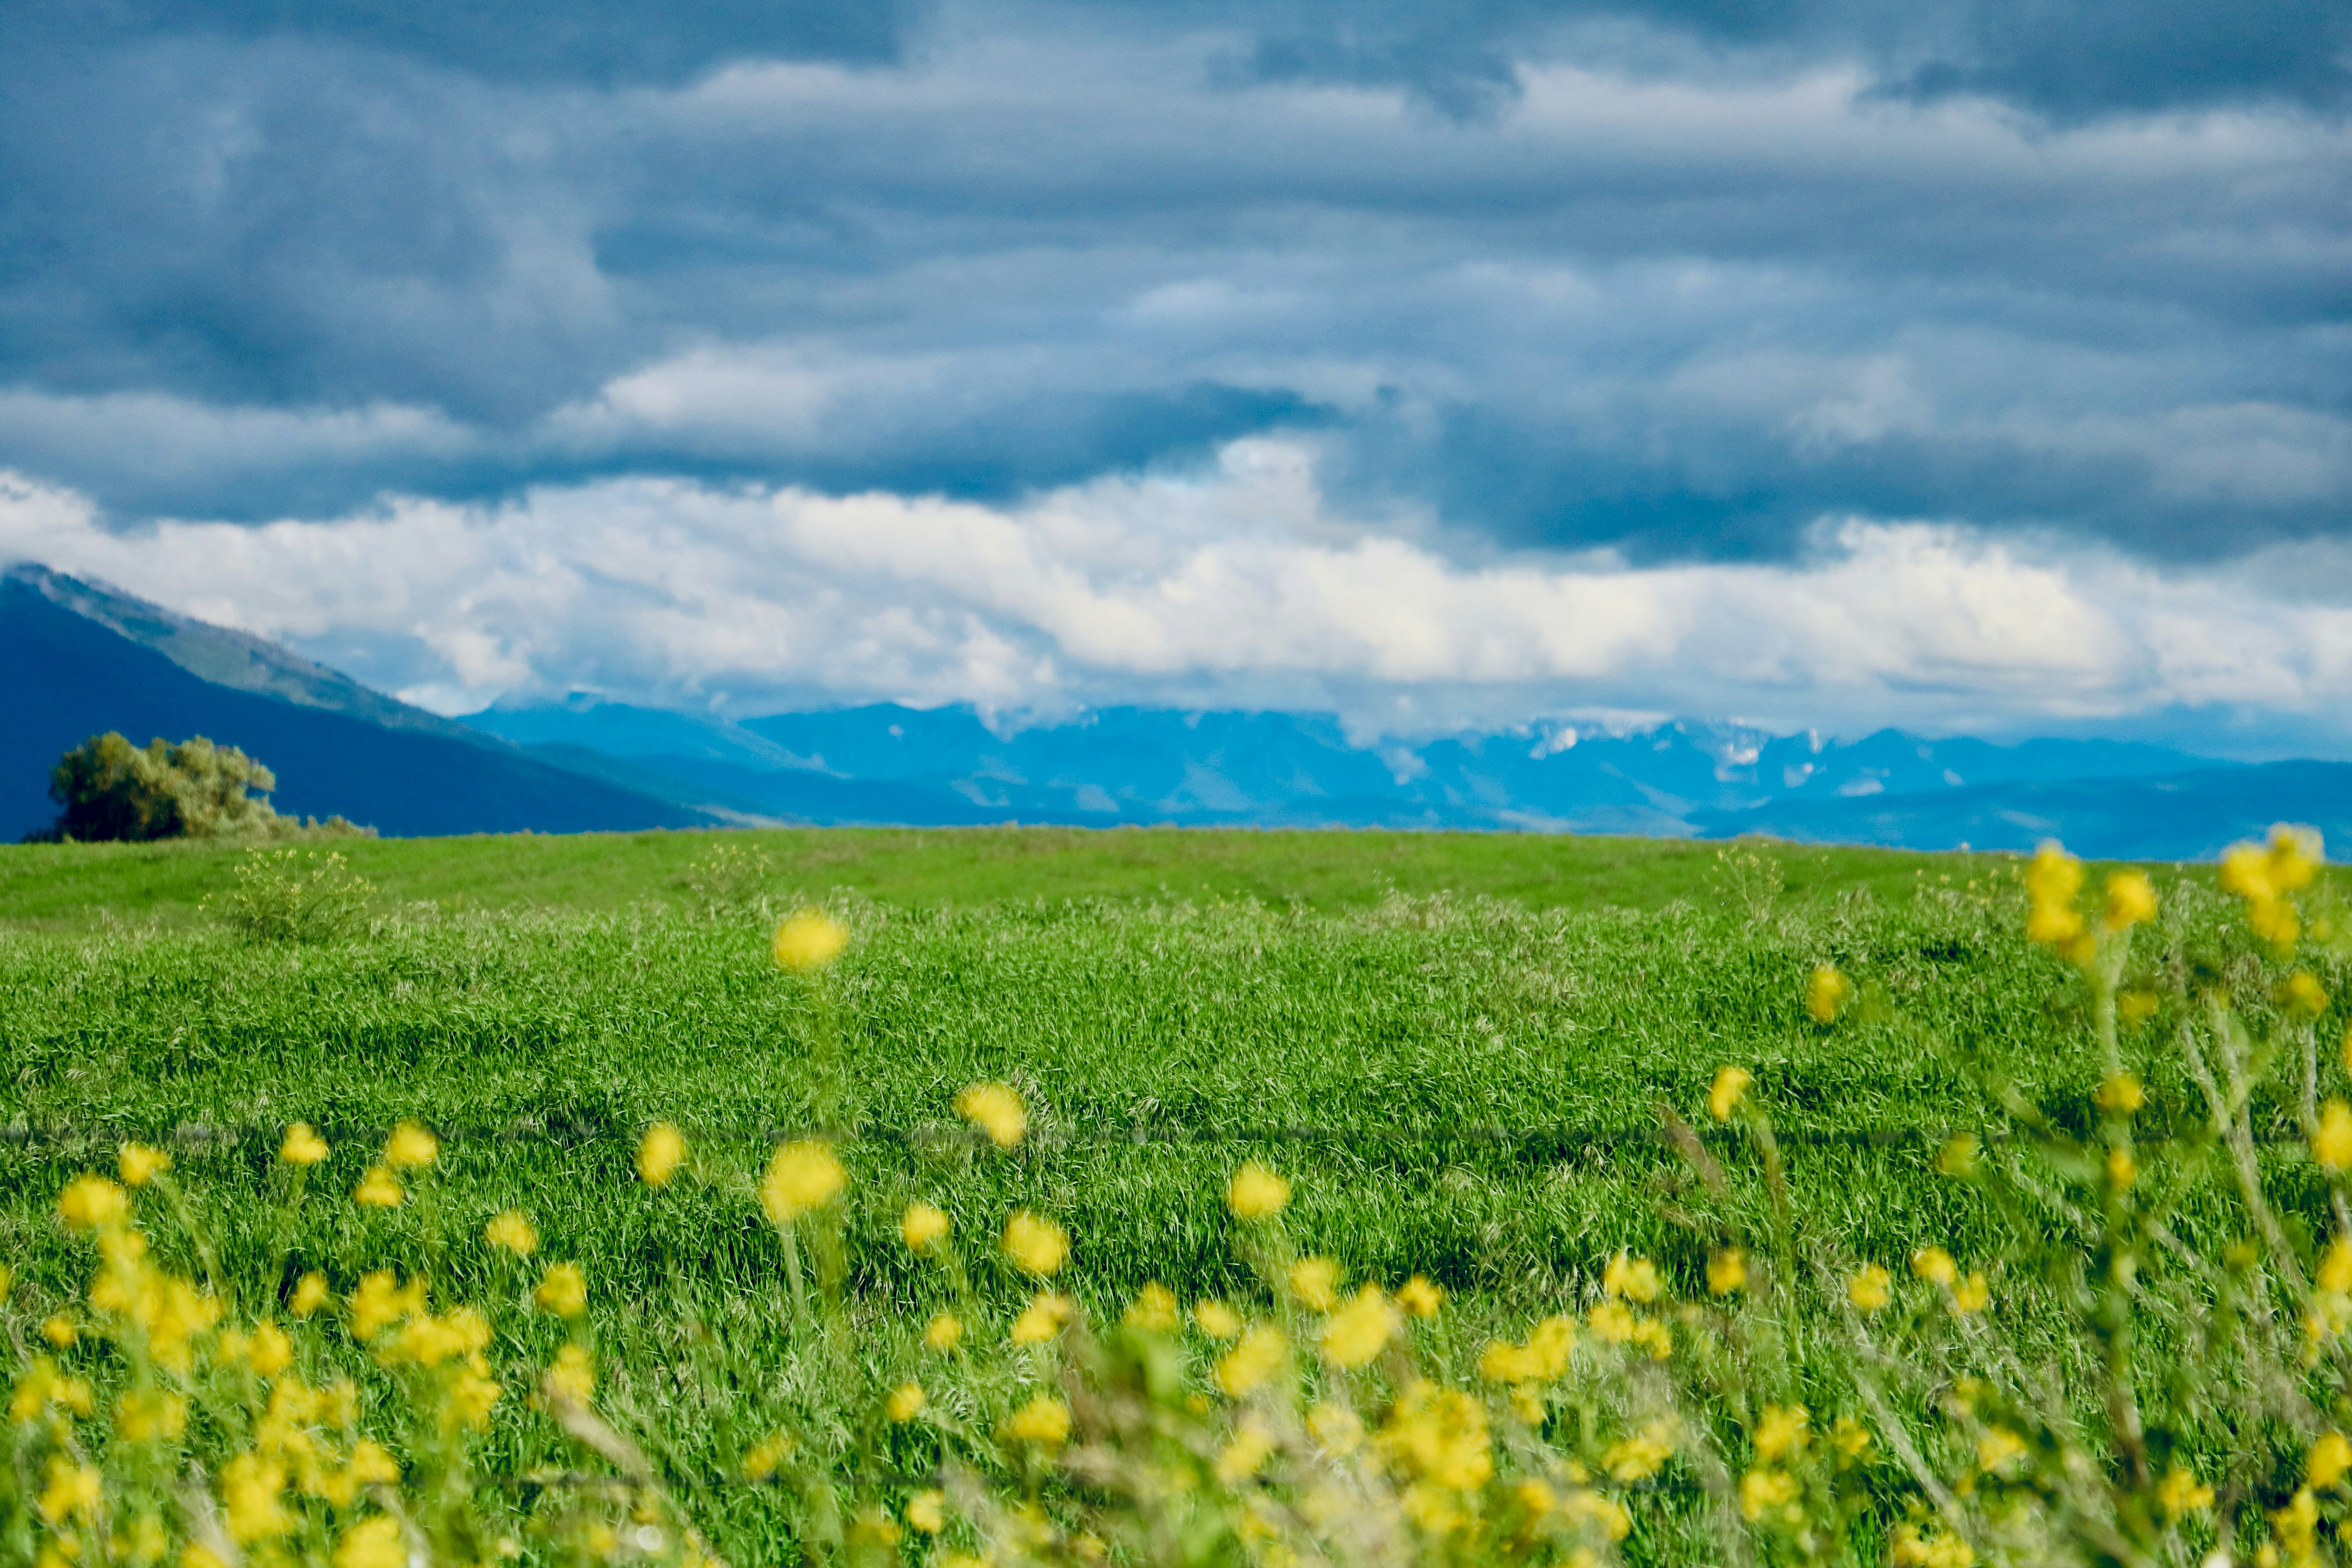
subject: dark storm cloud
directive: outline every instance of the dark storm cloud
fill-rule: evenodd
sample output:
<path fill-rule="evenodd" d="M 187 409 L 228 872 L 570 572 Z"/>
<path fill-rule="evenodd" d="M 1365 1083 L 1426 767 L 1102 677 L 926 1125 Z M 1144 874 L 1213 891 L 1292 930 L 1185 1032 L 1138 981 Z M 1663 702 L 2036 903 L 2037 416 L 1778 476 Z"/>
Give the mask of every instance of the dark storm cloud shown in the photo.
<path fill-rule="evenodd" d="M 1063 11 L 782 6 L 69 6 L 14 7 L 0 58 L 0 463 L 77 487 L 122 515 L 332 515 L 389 491 L 468 498 L 626 471 L 990 497 L 1175 460 L 1254 429 L 1312 430 L 1334 486 L 1368 517 L 1429 506 L 1464 548 L 1611 545 L 1638 558 L 1786 555 L 1824 512 L 2095 531 L 2158 556 L 2200 558 L 2345 527 L 2352 479 L 2347 397 L 2344 11 L 2268 0 L 2244 6 L 1144 5 Z"/>

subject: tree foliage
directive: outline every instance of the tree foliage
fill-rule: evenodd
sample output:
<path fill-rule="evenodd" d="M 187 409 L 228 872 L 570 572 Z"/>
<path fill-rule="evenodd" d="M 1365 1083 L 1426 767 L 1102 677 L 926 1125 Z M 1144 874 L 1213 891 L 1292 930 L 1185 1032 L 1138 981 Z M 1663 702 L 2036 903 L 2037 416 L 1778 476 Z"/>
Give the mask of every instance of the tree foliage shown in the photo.
<path fill-rule="evenodd" d="M 62 809 L 47 837 L 74 841 L 143 841 L 173 837 L 276 837 L 298 825 L 278 816 L 266 796 L 277 784 L 271 770 L 235 747 L 219 747 L 201 735 L 174 744 L 157 737 L 142 750 L 117 731 L 92 737 L 65 753 L 52 772 L 49 794 Z"/>

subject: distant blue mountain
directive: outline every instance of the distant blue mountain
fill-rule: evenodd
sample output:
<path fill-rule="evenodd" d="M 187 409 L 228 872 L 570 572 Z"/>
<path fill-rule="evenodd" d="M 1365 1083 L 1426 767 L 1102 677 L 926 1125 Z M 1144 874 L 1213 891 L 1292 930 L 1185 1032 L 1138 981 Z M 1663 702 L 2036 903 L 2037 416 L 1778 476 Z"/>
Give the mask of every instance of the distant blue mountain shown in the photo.
<path fill-rule="evenodd" d="M 2199 856 L 2284 817 L 2326 826 L 2335 791 L 2352 802 L 2352 765 L 2312 763 L 2249 769 L 2151 744 L 2042 739 L 2008 747 L 1973 739 L 1927 740 L 1889 730 L 1847 742 L 1682 721 L 1619 733 L 1546 725 L 1408 745 L 1352 742 L 1331 716 L 1108 709 L 1067 723 L 999 732 L 970 709 L 914 710 L 892 704 L 732 721 L 585 703 L 476 715 L 472 722 L 576 769 L 601 753 L 637 785 L 748 815 L 809 822 L 1151 824 L 1519 829 L 1723 837 L 1745 833 L 1917 847 L 2027 847 L 2053 835 L 2096 853 L 2166 858 Z"/>
<path fill-rule="evenodd" d="M 289 815 L 342 816 L 389 835 L 709 826 L 722 818 L 673 800 L 670 784 L 651 794 L 562 768 L 501 741 L 410 708 L 261 641 L 185 619 L 112 591 L 26 566 L 0 573 L 0 678 L 9 693 L 0 731 L 0 838 L 14 840 L 50 824 L 58 810 L 47 795 L 50 769 L 63 752 L 94 734 L 119 730 L 137 743 L 201 734 L 263 760 L 279 782 L 272 804 Z M 192 664 L 226 679 L 201 679 Z"/>
<path fill-rule="evenodd" d="M 998 730 L 971 709 L 883 705 L 739 720 L 584 700 L 481 713 L 464 723 L 418 710 L 260 639 L 185 618 L 122 594 L 30 565 L 0 571 L 0 678 L 11 694 L 0 739 L 0 837 L 17 837 L 51 821 L 47 773 L 62 751 L 106 729 L 143 740 L 202 734 L 259 757 L 278 773 L 280 811 L 346 816 L 392 834 L 687 826 L 757 823 L 957 825 L 996 823 L 1515 829 L 1709 837 L 1759 833 L 1808 841 L 2025 849 L 2053 836 L 2083 853 L 2118 858 L 2200 858 L 2281 820 L 2303 822 L 2352 843 L 2352 765 L 2324 762 L 2233 766 L 2154 745 L 2045 739 L 2014 746 L 1881 731 L 1849 742 L 1688 721 L 1630 730 L 1550 723 L 1408 743 L 1351 738 L 1331 715 L 1106 709 L 1066 723 Z"/>

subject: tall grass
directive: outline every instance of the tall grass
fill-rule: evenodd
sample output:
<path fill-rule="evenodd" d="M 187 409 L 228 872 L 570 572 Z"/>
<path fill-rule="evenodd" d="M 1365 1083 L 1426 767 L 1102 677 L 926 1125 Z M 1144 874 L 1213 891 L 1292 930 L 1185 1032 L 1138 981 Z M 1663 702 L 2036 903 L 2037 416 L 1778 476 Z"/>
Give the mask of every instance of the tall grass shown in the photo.
<path fill-rule="evenodd" d="M 598 1560 L 1121 1562 L 2159 1562 L 2332 1552 L 2352 1254 L 2338 1250 L 2352 1112 L 2342 1109 L 2333 921 L 2289 842 L 2241 862 L 2228 894 L 2180 881 L 2155 888 L 2157 920 L 2044 862 L 2032 888 L 1797 901 L 1748 879 L 1717 909 L 1588 915 L 1402 897 L 1349 917 L 1238 904 L 1074 904 L 920 913 L 847 900 L 785 942 L 726 913 L 380 924 L 369 941 L 259 947 L 202 935 L 0 939 L 0 1028 L 13 1069 L 0 1170 L 16 1274 L 5 1316 L 21 1352 L 0 1551 L 23 1562 Z"/>

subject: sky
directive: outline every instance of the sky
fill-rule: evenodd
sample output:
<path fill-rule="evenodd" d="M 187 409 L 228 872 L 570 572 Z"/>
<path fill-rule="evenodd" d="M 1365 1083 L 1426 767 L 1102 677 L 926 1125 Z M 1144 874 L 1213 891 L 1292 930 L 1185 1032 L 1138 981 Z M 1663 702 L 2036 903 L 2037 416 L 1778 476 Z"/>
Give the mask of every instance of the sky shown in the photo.
<path fill-rule="evenodd" d="M 875 700 L 968 702 L 1018 721 L 1112 703 L 1336 710 L 1360 732 L 1408 735 L 1579 713 L 1677 713 L 1833 731 L 2134 734 L 2220 754 L 2352 754 L 2352 14 L 2339 0 L 1095 0 L 1081 5 L 965 0 L 17 0 L 0 10 L 0 558 L 29 558 L 267 636 L 441 712 L 591 697 L 738 714 Z"/>

